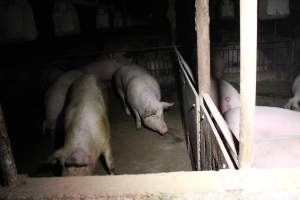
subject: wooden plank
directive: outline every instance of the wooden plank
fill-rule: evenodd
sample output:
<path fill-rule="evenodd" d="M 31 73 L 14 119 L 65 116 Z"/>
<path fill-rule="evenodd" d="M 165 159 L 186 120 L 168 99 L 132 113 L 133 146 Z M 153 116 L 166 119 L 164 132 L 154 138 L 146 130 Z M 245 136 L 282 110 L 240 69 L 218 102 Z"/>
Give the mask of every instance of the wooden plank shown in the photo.
<path fill-rule="evenodd" d="M 241 59 L 240 82 L 241 112 L 239 148 L 239 160 L 240 168 L 248 168 L 253 166 L 253 150 L 254 120 L 255 103 L 256 89 L 256 67 L 257 45 L 257 0 L 245 0 L 240 2 L 240 33 Z"/>
<path fill-rule="evenodd" d="M 3 113 L 1 104 L 0 107 L 0 182 L 5 186 L 13 186 L 15 183 L 17 179 L 17 171 L 16 167 L 11 148 L 10 143 L 9 137 L 8 136 Z"/>
<path fill-rule="evenodd" d="M 206 108 L 201 106 L 202 111 L 203 109 L 204 115 L 205 115 L 204 120 L 207 120 L 209 126 L 210 132 L 206 130 L 206 133 L 203 134 L 213 134 L 206 138 L 206 140 L 211 141 L 212 141 L 215 139 L 217 142 L 217 144 L 212 143 L 209 148 L 208 151 L 212 151 L 217 148 L 221 149 L 219 150 L 222 150 L 217 152 L 222 154 L 221 155 L 217 155 L 209 154 L 206 158 L 211 161 L 210 166 L 212 163 L 211 159 L 215 157 L 216 158 L 220 157 L 220 156 L 224 157 L 224 161 L 226 161 L 226 163 L 225 164 L 222 160 L 222 163 L 217 163 L 217 168 L 220 169 L 227 167 L 227 166 L 231 169 L 235 169 L 234 165 L 224 145 L 214 124 L 211 119 L 209 114 Z"/>
<path fill-rule="evenodd" d="M 58 200 L 67 199 L 71 200 L 88 199 L 153 199 L 213 199 L 217 200 L 242 199 L 297 199 L 300 195 L 300 168 L 295 169 L 279 169 L 261 170 L 255 169 L 233 170 L 208 171 L 194 172 L 180 172 L 153 174 L 131 175 L 105 176 L 71 177 L 35 178 L 23 178 L 15 188 L 0 188 L 0 199 L 14 200 L 16 199 L 29 200 L 49 200 L 54 199 Z"/>
<path fill-rule="evenodd" d="M 196 20 L 197 42 L 197 51 L 198 81 L 199 95 L 203 92 L 210 93 L 210 47 L 209 26 L 209 0 L 196 0 L 195 4 L 196 10 Z"/>
<path fill-rule="evenodd" d="M 232 156 L 234 160 L 236 165 L 238 166 L 238 158 L 237 151 L 235 147 L 233 135 L 230 130 L 227 124 L 222 116 L 216 107 L 214 103 L 210 97 L 207 93 L 204 93 L 203 96 L 205 103 L 206 103 L 211 115 L 212 115 L 212 118 L 214 118 L 222 133 L 225 139 L 229 146 L 229 152 Z"/>

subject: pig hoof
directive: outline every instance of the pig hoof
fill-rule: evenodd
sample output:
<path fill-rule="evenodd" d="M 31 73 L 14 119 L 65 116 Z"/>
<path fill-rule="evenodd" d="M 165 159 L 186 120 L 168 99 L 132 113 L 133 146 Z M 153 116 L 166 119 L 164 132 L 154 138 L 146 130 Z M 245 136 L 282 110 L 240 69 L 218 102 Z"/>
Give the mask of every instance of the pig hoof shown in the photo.
<path fill-rule="evenodd" d="M 138 123 L 137 121 L 136 125 L 136 129 L 140 129 L 141 127 L 141 123 Z"/>
<path fill-rule="evenodd" d="M 112 175 L 116 175 L 114 167 L 113 169 L 109 169 L 109 174 Z"/>

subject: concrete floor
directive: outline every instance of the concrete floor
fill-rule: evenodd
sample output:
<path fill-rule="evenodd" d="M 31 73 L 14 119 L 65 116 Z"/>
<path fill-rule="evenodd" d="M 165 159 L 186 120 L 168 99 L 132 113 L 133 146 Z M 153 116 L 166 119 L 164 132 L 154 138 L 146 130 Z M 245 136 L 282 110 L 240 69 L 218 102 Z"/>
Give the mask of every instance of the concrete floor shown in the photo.
<path fill-rule="evenodd" d="M 164 116 L 169 129 L 169 131 L 166 135 L 162 136 L 157 133 L 145 128 L 137 129 L 136 130 L 134 118 L 126 115 L 122 104 L 120 100 L 113 92 L 109 92 L 109 112 L 112 134 L 112 148 L 115 161 L 116 173 L 119 174 L 129 174 L 152 173 L 164 172 L 185 171 L 192 171 L 191 162 L 187 150 L 184 132 L 181 119 L 180 108 L 180 103 L 177 98 L 176 89 L 174 94 L 168 95 L 169 97 L 165 100 L 175 101 L 175 106 L 170 109 L 171 110 L 166 111 Z M 100 175 L 108 174 L 104 171 L 103 164 L 98 166 L 95 174 Z"/>
<path fill-rule="evenodd" d="M 190 160 L 187 151 L 180 110 L 180 102 L 177 96 L 176 89 L 169 89 L 167 90 L 162 90 L 163 100 L 170 101 L 175 101 L 175 106 L 169 110 L 165 112 L 165 119 L 169 127 L 169 131 L 164 137 L 158 134 L 145 128 L 136 129 L 133 117 L 127 116 L 120 100 L 112 89 L 109 93 L 109 114 L 112 132 L 112 146 L 116 170 L 117 174 L 129 174 L 150 173 L 180 171 L 191 171 L 192 169 Z M 19 121 L 23 123 L 23 125 L 8 126 L 8 130 L 11 138 L 14 154 L 17 164 L 18 172 L 34 175 L 40 164 L 45 161 L 52 151 L 51 148 L 49 137 L 41 134 L 41 128 L 34 128 L 33 118 L 23 117 L 32 112 L 32 108 L 41 109 L 41 105 L 33 103 L 32 107 L 28 107 L 30 101 L 35 102 L 33 98 L 25 102 L 15 109 L 26 108 L 31 111 L 23 112 L 12 112 L 21 117 Z M 288 100 L 290 88 L 290 83 L 286 82 L 259 82 L 257 85 L 257 105 L 275 106 L 282 107 Z M 99 164 L 95 173 L 98 175 L 106 175 L 103 165 Z M 38 176 L 50 176 L 44 174 L 38 173 Z M 42 115 L 38 118 L 41 126 Z M 18 105 L 16 101 L 12 105 Z M 19 130 L 10 129 L 14 127 Z M 235 88 L 238 85 L 234 84 Z"/>

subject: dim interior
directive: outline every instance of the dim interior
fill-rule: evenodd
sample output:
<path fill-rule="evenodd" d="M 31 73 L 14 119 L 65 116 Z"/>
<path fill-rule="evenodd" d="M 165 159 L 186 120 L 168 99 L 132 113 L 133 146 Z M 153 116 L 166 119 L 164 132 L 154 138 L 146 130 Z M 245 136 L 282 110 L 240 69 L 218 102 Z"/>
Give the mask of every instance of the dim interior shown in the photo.
<path fill-rule="evenodd" d="M 136 63 L 146 68 L 159 82 L 163 101 L 175 102 L 175 105 L 164 112 L 164 117 L 168 127 L 168 133 L 163 136 L 144 127 L 137 129 L 133 115 L 127 117 L 121 100 L 115 90 L 112 80 L 104 81 L 108 97 L 106 102 L 111 130 L 111 143 L 117 174 L 134 174 L 179 171 L 190 171 L 194 169 L 188 150 L 183 121 L 179 73 L 178 61 L 171 46 L 175 44 L 192 70 L 194 77 L 197 77 L 196 36 L 194 20 L 194 1 L 177 0 L 144 2 L 135 0 L 93 1 L 51 1 L 23 1 L 3 1 L 0 5 L 3 10 L 1 24 L 7 31 L 3 30 L 1 38 L 1 67 L 0 71 L 1 91 L 0 98 L 17 168 L 19 174 L 29 174 L 33 176 L 50 176 L 57 175 L 45 164 L 48 158 L 62 143 L 61 138 L 64 134 L 63 126 L 56 131 L 56 139 L 50 135 L 43 133 L 43 123 L 45 116 L 45 94 L 49 86 L 47 80 L 49 70 L 56 69 L 66 71 L 76 69 L 96 61 L 103 56 L 108 56 L 120 52 Z M 258 25 L 257 92 L 256 105 L 283 107 L 290 97 L 291 84 L 298 71 L 297 44 L 299 32 L 297 23 L 300 6 L 296 1 L 289 1 L 289 8 L 283 7 L 279 15 L 272 17 L 262 9 L 267 6 L 260 3 Z M 220 68 L 219 64 L 213 55 L 221 55 L 224 72 L 221 79 L 227 80 L 239 91 L 239 1 L 213 0 L 210 4 L 210 24 L 211 60 L 212 68 Z M 103 158 L 102 157 L 93 175 L 108 175 Z M 20 18 L 16 8 L 23 8 L 27 14 Z M 169 13 L 173 5 L 176 12 L 176 18 L 171 18 Z M 21 25 L 27 30 L 21 30 L 19 19 L 30 18 Z"/>

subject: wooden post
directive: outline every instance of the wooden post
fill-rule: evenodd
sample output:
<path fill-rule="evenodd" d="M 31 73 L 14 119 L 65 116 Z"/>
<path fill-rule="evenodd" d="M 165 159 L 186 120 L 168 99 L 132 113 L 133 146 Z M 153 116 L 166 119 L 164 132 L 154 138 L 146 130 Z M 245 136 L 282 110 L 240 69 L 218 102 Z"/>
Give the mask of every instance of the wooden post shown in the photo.
<path fill-rule="evenodd" d="M 17 178 L 17 172 L 12 152 L 10 145 L 10 141 L 7 132 L 4 116 L 3 114 L 1 104 L 0 107 L 0 171 L 1 183 L 5 186 L 11 186 L 16 182 Z"/>
<path fill-rule="evenodd" d="M 240 168 L 248 168 L 252 166 L 253 162 L 253 150 L 254 120 L 255 108 L 256 86 L 256 68 L 257 34 L 257 0 L 240 0 L 240 39 L 241 59 L 240 74 L 241 108 L 240 127 L 239 162 Z"/>
<path fill-rule="evenodd" d="M 210 48 L 209 27 L 209 0 L 196 0 L 196 5 L 195 3 L 196 11 L 196 20 L 197 42 L 197 50 L 198 72 L 198 83 L 199 93 L 201 96 L 201 93 L 205 92 L 210 94 Z"/>
<path fill-rule="evenodd" d="M 174 7 L 176 7 L 175 3 L 176 5 L 176 0 L 168 0 L 168 4 L 167 17 L 168 18 L 171 31 L 171 44 L 174 45 L 176 44 L 176 8 Z"/>

